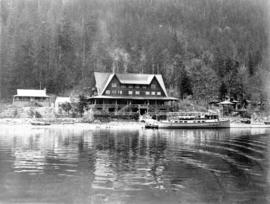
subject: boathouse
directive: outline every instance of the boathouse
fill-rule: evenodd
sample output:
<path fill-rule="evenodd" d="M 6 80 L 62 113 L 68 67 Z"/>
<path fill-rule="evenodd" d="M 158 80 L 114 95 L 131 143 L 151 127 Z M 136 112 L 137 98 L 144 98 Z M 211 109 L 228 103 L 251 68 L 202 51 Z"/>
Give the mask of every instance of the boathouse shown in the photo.
<path fill-rule="evenodd" d="M 163 75 L 157 74 L 140 74 L 128 73 L 124 74 L 112 73 L 108 73 L 94 72 L 95 84 L 95 88 L 93 92 L 91 97 L 88 98 L 89 106 L 94 109 L 111 113 L 136 112 L 142 114 L 147 112 L 151 112 L 172 111 L 173 103 L 179 99 L 172 97 L 168 96 L 162 76 Z"/>
<path fill-rule="evenodd" d="M 46 89 L 41 90 L 31 89 L 17 89 L 17 94 L 13 96 L 13 104 L 19 106 L 44 106 L 49 107 L 50 105 L 50 99 L 46 92 Z"/>

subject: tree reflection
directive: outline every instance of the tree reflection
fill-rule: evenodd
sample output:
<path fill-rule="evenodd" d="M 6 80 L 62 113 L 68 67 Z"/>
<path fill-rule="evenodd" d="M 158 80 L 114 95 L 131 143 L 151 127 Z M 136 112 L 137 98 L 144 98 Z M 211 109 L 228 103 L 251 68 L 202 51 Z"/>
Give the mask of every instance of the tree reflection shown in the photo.
<path fill-rule="evenodd" d="M 33 174 L 39 174 L 40 182 L 46 186 L 57 186 L 62 188 L 61 195 L 65 195 L 65 190 L 70 191 L 79 198 L 86 202 L 90 200 L 94 203 L 101 203 L 122 201 L 126 203 L 134 199 L 134 195 L 139 195 L 141 201 L 152 201 L 154 195 L 156 204 L 171 198 L 174 203 L 180 198 L 186 201 L 218 203 L 223 202 L 253 201 L 259 203 L 263 203 L 269 182 L 267 178 L 268 172 L 268 146 L 269 138 L 267 133 L 254 135 L 250 131 L 220 130 L 120 130 L 106 129 L 92 130 L 61 127 L 63 128 L 49 128 L 10 130 L 3 130 L 0 134 L 0 162 L 2 178 L 0 180 L 3 186 L 10 185 L 16 191 L 24 191 L 16 185 L 26 185 Z M 33 187 L 29 186 L 25 188 L 37 193 L 39 196 L 43 196 L 42 191 L 35 190 L 39 184 L 34 182 Z M 14 179 L 12 185 L 7 183 L 11 180 L 10 172 L 12 170 Z M 6 159 L 13 165 L 7 165 Z M 0 190 L 6 192 L 2 186 Z M 48 190 L 51 194 L 54 190 Z M 70 198 L 74 196 L 66 195 Z"/>

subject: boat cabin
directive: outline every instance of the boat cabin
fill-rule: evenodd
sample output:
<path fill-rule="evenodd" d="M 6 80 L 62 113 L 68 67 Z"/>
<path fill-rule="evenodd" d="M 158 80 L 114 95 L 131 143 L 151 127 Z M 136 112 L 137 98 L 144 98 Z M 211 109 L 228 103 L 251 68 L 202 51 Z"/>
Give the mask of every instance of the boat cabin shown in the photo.
<path fill-rule="evenodd" d="M 194 112 L 173 112 L 171 113 L 167 113 L 167 119 L 179 120 L 184 121 L 191 120 L 218 120 L 220 115 L 212 113 Z"/>

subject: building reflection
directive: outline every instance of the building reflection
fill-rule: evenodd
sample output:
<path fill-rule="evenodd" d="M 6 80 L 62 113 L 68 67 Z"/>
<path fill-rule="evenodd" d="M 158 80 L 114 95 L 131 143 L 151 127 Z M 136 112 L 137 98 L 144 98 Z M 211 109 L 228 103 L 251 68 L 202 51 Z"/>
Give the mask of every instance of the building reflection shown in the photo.
<path fill-rule="evenodd" d="M 83 196 L 90 195 L 92 203 L 98 203 L 108 201 L 115 202 L 120 200 L 125 201 L 134 198 L 134 192 L 145 192 L 145 199 L 152 193 L 157 191 L 176 192 L 181 194 L 182 198 L 194 197 L 194 201 L 207 201 L 211 202 L 222 201 L 230 203 L 242 197 L 249 199 L 263 197 L 265 186 L 269 184 L 268 165 L 268 133 L 257 130 L 170 130 L 121 130 L 105 129 L 91 130 L 72 128 L 60 127 L 54 128 L 3 129 L 0 135 L 0 151 L 9 155 L 13 162 L 12 170 L 18 174 L 35 174 L 52 175 L 53 179 L 65 177 L 76 178 L 75 180 L 70 179 L 70 184 L 77 187 L 84 186 L 76 193 L 83 192 Z M 0 159 L 1 167 L 4 161 Z M 246 196 L 247 191 L 252 192 Z"/>
<path fill-rule="evenodd" d="M 93 188 L 98 189 L 105 189 L 108 191 L 124 191 L 133 190 L 140 191 L 162 189 L 169 191 L 187 191 L 188 196 L 195 196 L 195 200 L 210 200 L 212 202 L 220 201 L 221 197 L 223 202 L 232 202 L 245 196 L 247 201 L 253 199 L 254 197 L 263 195 L 263 189 L 261 185 L 266 177 L 264 164 L 267 147 L 263 143 L 263 138 L 254 139 L 254 135 L 260 135 L 261 131 L 254 132 L 246 131 L 232 131 L 228 130 L 174 130 L 170 131 L 162 130 L 143 130 L 135 132 L 126 132 L 108 131 L 100 132 L 94 139 L 97 151 L 97 158 L 95 175 Z M 251 190 L 252 194 L 246 195 L 247 189 Z"/>

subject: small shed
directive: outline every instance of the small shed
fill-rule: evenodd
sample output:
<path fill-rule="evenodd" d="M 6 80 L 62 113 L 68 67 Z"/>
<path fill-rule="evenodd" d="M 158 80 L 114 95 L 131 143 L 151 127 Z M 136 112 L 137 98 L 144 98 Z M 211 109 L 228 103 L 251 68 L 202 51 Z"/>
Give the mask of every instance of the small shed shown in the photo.
<path fill-rule="evenodd" d="M 49 107 L 50 105 L 50 97 L 47 95 L 46 90 L 46 89 L 41 90 L 31 89 L 17 89 L 17 94 L 13 96 L 13 104 L 19 106 L 30 106 L 34 105 L 39 106 L 44 106 Z"/>
<path fill-rule="evenodd" d="M 61 108 L 59 107 L 63 104 L 67 103 L 71 103 L 71 101 L 70 97 L 57 97 L 55 101 L 55 110 L 58 114 Z"/>

